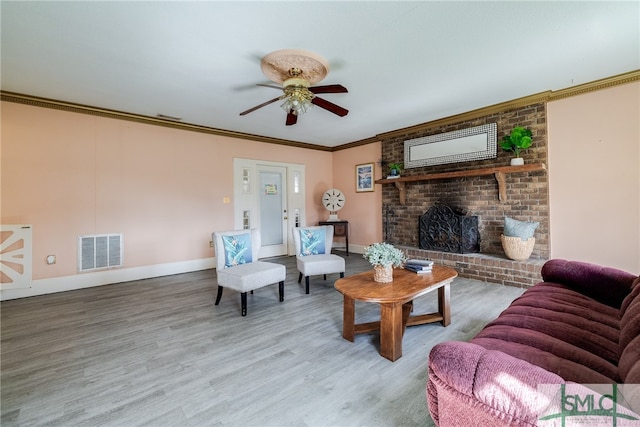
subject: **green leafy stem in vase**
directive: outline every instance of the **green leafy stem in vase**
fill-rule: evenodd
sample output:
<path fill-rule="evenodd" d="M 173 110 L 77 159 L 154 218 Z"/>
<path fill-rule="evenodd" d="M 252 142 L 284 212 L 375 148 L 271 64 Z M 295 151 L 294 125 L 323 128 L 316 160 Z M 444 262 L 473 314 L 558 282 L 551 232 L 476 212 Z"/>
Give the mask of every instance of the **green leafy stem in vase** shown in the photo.
<path fill-rule="evenodd" d="M 512 131 L 510 135 L 505 135 L 502 140 L 500 144 L 502 149 L 506 151 L 513 151 L 516 158 L 520 157 L 520 152 L 527 149 L 531 146 L 532 142 L 532 134 L 531 130 L 523 127 L 515 127 Z"/>

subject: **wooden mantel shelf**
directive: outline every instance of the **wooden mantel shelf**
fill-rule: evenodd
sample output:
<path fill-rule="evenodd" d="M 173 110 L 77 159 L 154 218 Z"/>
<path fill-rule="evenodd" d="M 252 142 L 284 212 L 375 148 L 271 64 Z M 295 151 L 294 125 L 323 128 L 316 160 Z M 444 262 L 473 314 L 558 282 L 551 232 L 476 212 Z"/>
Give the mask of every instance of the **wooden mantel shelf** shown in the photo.
<path fill-rule="evenodd" d="M 499 187 L 499 198 L 502 203 L 506 200 L 506 186 L 505 175 L 510 173 L 546 171 L 546 165 L 543 163 L 527 164 L 519 166 L 511 166 L 491 167 L 478 169 L 459 171 L 437 173 L 411 176 L 389 179 L 382 179 L 374 181 L 377 184 L 395 184 L 399 191 L 400 201 L 401 206 L 405 204 L 405 183 L 440 179 L 457 178 L 474 177 L 479 176 L 494 175 Z"/>

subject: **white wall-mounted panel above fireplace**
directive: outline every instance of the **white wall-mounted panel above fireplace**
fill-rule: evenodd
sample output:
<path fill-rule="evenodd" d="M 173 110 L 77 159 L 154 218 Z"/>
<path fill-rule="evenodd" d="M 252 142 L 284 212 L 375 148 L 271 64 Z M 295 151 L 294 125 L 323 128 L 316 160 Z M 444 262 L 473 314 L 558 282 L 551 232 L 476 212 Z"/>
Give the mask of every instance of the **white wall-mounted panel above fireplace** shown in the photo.
<path fill-rule="evenodd" d="M 410 168 L 488 159 L 497 157 L 497 126 L 495 122 L 485 125 L 449 132 L 412 139 L 404 141 L 404 168 Z"/>

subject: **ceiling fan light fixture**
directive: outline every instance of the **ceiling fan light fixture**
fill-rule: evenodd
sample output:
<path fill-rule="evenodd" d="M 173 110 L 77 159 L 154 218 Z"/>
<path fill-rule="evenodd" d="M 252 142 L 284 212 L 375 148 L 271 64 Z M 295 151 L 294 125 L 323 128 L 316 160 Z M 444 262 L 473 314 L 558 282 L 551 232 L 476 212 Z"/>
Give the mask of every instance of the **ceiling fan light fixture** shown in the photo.
<path fill-rule="evenodd" d="M 281 108 L 287 113 L 285 125 L 289 126 L 297 124 L 297 116 L 305 113 L 314 105 L 342 117 L 348 115 L 348 110 L 316 95 L 319 94 L 348 93 L 347 89 L 341 85 L 337 84 L 318 86 L 312 86 L 325 77 L 329 69 L 328 64 L 324 59 L 317 55 L 306 51 L 289 49 L 272 52 L 261 59 L 261 67 L 264 74 L 273 81 L 282 84 L 283 94 L 240 113 L 240 117 L 278 101 L 282 101 Z M 278 86 L 259 84 L 257 86 L 264 86 L 278 89 Z"/>
<path fill-rule="evenodd" d="M 287 113 L 291 113 L 295 115 L 301 115 L 308 111 L 313 105 L 311 102 L 315 95 L 307 88 L 308 84 L 306 85 L 289 85 L 283 88 L 284 94 L 282 98 L 285 101 L 280 105 Z"/>
<path fill-rule="evenodd" d="M 303 78 L 297 77 L 293 77 L 284 81 L 282 85 L 283 89 L 285 89 L 290 86 L 304 87 L 307 88 L 310 86 L 310 82 L 307 80 Z"/>

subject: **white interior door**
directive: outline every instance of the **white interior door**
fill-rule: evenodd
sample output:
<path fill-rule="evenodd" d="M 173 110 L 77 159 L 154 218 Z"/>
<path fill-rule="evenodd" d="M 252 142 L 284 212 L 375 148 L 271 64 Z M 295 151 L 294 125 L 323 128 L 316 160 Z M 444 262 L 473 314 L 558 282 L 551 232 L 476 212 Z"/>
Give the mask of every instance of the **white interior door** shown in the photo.
<path fill-rule="evenodd" d="M 304 206 L 305 202 L 304 187 L 304 165 L 235 158 L 234 163 L 234 205 L 235 229 L 241 229 L 260 228 L 262 245 L 259 257 L 268 257 L 294 254 L 294 245 L 291 232 L 292 227 L 305 224 Z"/>
<path fill-rule="evenodd" d="M 259 193 L 259 211 L 261 238 L 261 257 L 267 257 L 285 255 L 287 254 L 287 228 L 288 218 L 287 209 L 286 168 L 282 167 L 262 165 L 258 165 Z"/>

